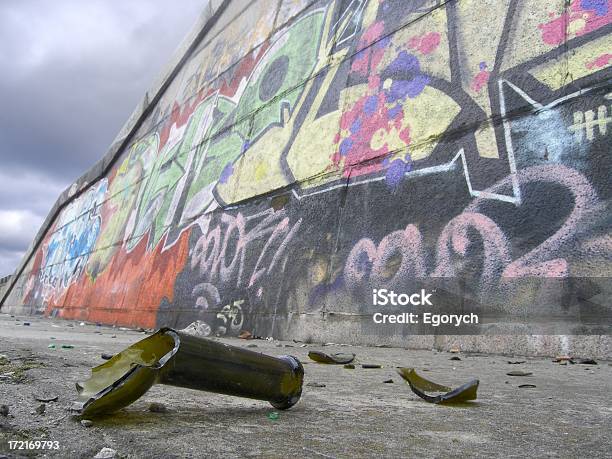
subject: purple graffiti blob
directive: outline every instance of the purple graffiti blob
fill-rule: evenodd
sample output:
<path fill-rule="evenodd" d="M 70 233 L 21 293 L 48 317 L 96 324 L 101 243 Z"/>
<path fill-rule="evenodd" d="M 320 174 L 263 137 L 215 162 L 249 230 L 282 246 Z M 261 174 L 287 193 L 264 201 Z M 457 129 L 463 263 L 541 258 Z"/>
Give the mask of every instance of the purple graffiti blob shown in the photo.
<path fill-rule="evenodd" d="M 228 163 L 224 168 L 221 173 L 219 180 L 219 182 L 223 184 L 227 182 L 234 171 L 232 163 Z"/>
<path fill-rule="evenodd" d="M 245 153 L 247 151 L 251 144 L 249 140 L 246 140 L 243 144 L 241 153 Z"/>
<path fill-rule="evenodd" d="M 374 113 L 377 108 L 378 104 L 378 98 L 376 95 L 372 95 L 367 98 L 365 103 L 364 106 L 364 111 L 366 115 L 370 116 Z"/>
<path fill-rule="evenodd" d="M 409 74 L 409 79 L 400 79 L 394 80 L 389 89 L 385 94 L 387 102 L 394 102 L 405 99 L 406 97 L 413 98 L 419 95 L 430 81 L 429 77 L 421 72 L 419 61 L 415 56 L 404 51 L 401 51 L 395 60 L 390 63 L 386 70 L 392 74 L 402 75 Z"/>
<path fill-rule="evenodd" d="M 583 9 L 588 10 L 594 10 L 597 16 L 605 16 L 608 12 L 608 0 L 581 0 L 580 4 Z"/>
<path fill-rule="evenodd" d="M 346 156 L 351 149 L 353 145 L 353 141 L 349 138 L 346 138 L 341 142 L 339 150 L 342 156 Z"/>
<path fill-rule="evenodd" d="M 394 119 L 402 112 L 403 108 L 399 103 L 388 110 L 388 116 L 392 119 Z"/>
<path fill-rule="evenodd" d="M 389 44 L 391 40 L 390 37 L 385 37 L 381 39 L 376 43 L 376 45 L 377 47 L 382 48 L 386 48 Z"/>
<path fill-rule="evenodd" d="M 390 191 L 395 192 L 403 180 L 405 176 L 405 174 L 411 170 L 411 164 L 409 160 L 405 162 L 401 159 L 396 159 L 392 161 L 386 172 L 385 178 L 385 182 L 387 186 Z"/>

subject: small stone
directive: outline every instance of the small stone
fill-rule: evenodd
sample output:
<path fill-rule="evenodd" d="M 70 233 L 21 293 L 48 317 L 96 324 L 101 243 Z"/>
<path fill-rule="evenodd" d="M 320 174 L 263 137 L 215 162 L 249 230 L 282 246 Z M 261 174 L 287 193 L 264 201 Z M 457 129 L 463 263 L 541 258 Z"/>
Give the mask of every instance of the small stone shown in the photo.
<path fill-rule="evenodd" d="M 109 360 L 113 358 L 113 355 L 111 354 L 106 353 L 102 353 L 101 356 L 101 358 L 105 360 Z"/>
<path fill-rule="evenodd" d="M 94 459 L 113 459 L 117 457 L 117 452 L 114 450 L 110 448 L 105 447 L 97 453 L 94 457 Z"/>
<path fill-rule="evenodd" d="M 377 369 L 382 368 L 382 366 L 378 364 L 363 364 L 361 365 L 363 369 Z"/>
<path fill-rule="evenodd" d="M 0 405 L 0 415 L 5 417 L 8 416 L 9 412 L 9 408 L 8 406 L 3 404 L 4 405 Z"/>
<path fill-rule="evenodd" d="M 32 324 L 29 322 L 23 322 L 23 326 L 29 326 Z"/>
<path fill-rule="evenodd" d="M 384 381 L 382 382 L 386 384 L 394 383 L 393 379 L 389 379 Z"/>
<path fill-rule="evenodd" d="M 61 345 L 61 348 L 64 349 L 73 349 L 74 347 L 73 345 L 69 344 L 65 344 Z"/>
<path fill-rule="evenodd" d="M 306 386 L 311 387 L 322 388 L 326 387 L 326 384 L 315 382 L 310 382 L 306 384 Z"/>
<path fill-rule="evenodd" d="M 36 406 L 35 412 L 40 415 L 44 414 L 46 409 L 46 405 L 43 403 L 44 404 L 40 404 L 37 408 Z"/>
<path fill-rule="evenodd" d="M 53 402 L 58 400 L 58 395 L 48 394 L 35 394 L 34 397 L 35 400 L 46 403 Z"/>
<path fill-rule="evenodd" d="M 253 337 L 252 333 L 251 332 L 246 330 L 242 330 L 239 334 L 239 336 L 237 336 L 241 339 L 252 339 Z"/>
<path fill-rule="evenodd" d="M 112 335 L 111 338 L 117 338 L 117 336 L 116 335 Z"/>
<path fill-rule="evenodd" d="M 83 427 L 92 427 L 93 425 L 93 421 L 85 419 L 83 420 L 80 421 L 80 422 Z"/>
<path fill-rule="evenodd" d="M 462 359 L 460 357 L 456 356 L 452 356 L 449 360 L 454 361 L 461 361 Z"/>
<path fill-rule="evenodd" d="M 165 405 L 161 403 L 155 402 L 149 404 L 148 409 L 150 412 L 159 413 L 163 413 L 167 412 L 167 409 Z"/>
<path fill-rule="evenodd" d="M 513 371 L 506 373 L 509 376 L 521 377 L 530 376 L 534 373 L 525 371 L 520 371 L 516 370 L 518 371 Z"/>
<path fill-rule="evenodd" d="M 54 344 L 49 344 L 48 347 L 50 349 L 56 349 L 56 345 Z"/>

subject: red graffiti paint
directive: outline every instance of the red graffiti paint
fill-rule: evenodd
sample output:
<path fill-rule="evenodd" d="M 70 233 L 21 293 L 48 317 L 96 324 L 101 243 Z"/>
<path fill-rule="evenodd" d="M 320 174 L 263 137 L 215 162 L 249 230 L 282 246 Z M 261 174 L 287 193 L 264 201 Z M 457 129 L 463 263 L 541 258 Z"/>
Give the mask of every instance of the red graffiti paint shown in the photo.
<path fill-rule="evenodd" d="M 128 253 L 123 248 L 114 255 L 107 269 L 94 280 L 87 276 L 82 276 L 76 283 L 72 284 L 62 296 L 53 299 L 47 304 L 46 315 L 51 314 L 54 309 L 58 309 L 61 318 L 130 326 L 155 327 L 158 308 L 164 298 L 172 301 L 176 276 L 184 268 L 188 255 L 188 241 L 190 231 L 185 231 L 172 247 L 163 250 L 165 240 L 161 241 L 151 253 L 146 251 L 147 239 L 143 238 L 135 248 Z"/>
<path fill-rule="evenodd" d="M 538 26 L 541 31 L 543 43 L 553 46 L 557 46 L 564 42 L 566 38 L 571 39 L 571 31 L 576 36 L 581 36 L 605 26 L 612 22 L 612 14 L 611 1 L 603 2 L 595 2 L 584 0 L 573 0 L 568 11 L 561 14 L 556 18 L 554 12 L 550 14 L 552 20 Z"/>
<path fill-rule="evenodd" d="M 370 68 L 376 68 L 382 59 L 385 51 L 384 46 L 378 46 L 378 44 L 373 44 L 382 36 L 384 29 L 384 23 L 380 21 L 373 24 L 365 30 L 359 42 L 358 49 L 362 49 L 355 57 L 351 66 L 351 70 L 364 76 L 368 74 Z"/>
<path fill-rule="evenodd" d="M 441 38 L 439 32 L 432 32 L 412 37 L 408 42 L 408 46 L 412 49 L 419 52 L 424 55 L 430 54 L 436 50 L 440 44 Z"/>
<path fill-rule="evenodd" d="M 591 69 L 598 68 L 602 68 L 608 65 L 612 59 L 612 54 L 606 53 L 604 53 L 592 61 L 588 62 L 585 64 L 586 68 Z"/>
<path fill-rule="evenodd" d="M 487 84 L 490 77 L 490 73 L 487 69 L 486 63 L 482 62 L 480 64 L 480 70 L 474 77 L 472 81 L 470 86 L 472 90 L 476 92 L 480 92 L 483 88 Z"/>

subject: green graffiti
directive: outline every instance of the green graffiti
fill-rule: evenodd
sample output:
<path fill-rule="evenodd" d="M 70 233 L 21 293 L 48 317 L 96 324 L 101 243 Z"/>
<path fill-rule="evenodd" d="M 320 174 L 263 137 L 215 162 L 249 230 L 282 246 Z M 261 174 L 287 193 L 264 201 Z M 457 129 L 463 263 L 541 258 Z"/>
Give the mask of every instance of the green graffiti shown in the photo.
<path fill-rule="evenodd" d="M 324 21 L 324 13 L 320 11 L 304 17 L 295 23 L 292 27 L 279 37 L 262 58 L 262 63 L 254 70 L 249 82 L 239 102 L 235 119 L 239 120 L 258 110 L 250 133 L 241 132 L 242 136 L 256 139 L 268 126 L 282 121 L 282 112 L 285 107 L 292 111 L 300 95 L 300 90 L 290 91 L 305 81 L 314 69 L 317 60 L 322 26 Z"/>

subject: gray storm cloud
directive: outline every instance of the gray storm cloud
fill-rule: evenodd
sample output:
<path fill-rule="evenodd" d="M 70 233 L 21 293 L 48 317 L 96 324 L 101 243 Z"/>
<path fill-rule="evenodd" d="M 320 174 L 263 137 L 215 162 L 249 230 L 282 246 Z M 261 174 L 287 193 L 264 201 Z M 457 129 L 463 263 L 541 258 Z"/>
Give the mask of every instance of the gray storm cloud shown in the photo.
<path fill-rule="evenodd" d="M 169 60 L 175 49 L 195 22 L 207 0 L 182 0 L 178 2 L 153 0 L 1 0 L 0 5 L 0 158 L 0 276 L 11 273 L 61 191 L 102 157 L 109 145 L 144 93 Z"/>

